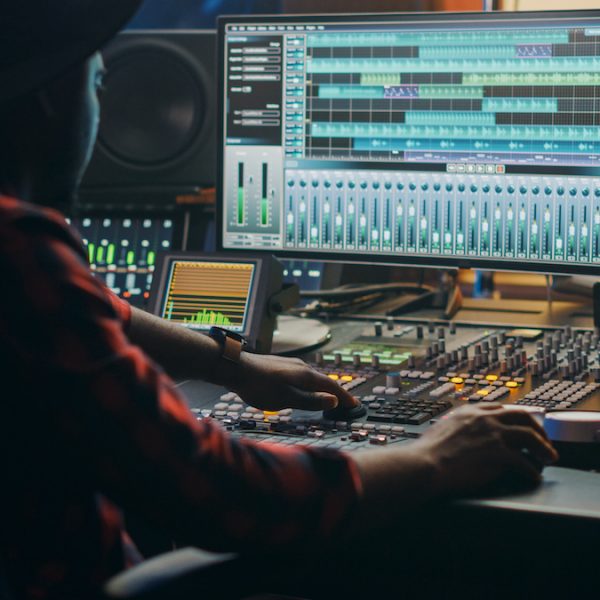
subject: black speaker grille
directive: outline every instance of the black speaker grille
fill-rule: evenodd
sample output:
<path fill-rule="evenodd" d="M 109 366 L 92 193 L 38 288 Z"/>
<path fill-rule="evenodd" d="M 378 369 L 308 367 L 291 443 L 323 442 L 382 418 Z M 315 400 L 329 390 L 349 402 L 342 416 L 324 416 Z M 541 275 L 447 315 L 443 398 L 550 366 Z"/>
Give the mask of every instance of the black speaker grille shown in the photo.
<path fill-rule="evenodd" d="M 108 72 L 106 80 L 106 91 L 102 101 L 102 117 L 99 140 L 105 151 L 117 159 L 135 167 L 155 167 L 179 159 L 198 137 L 203 127 L 206 107 L 206 94 L 202 77 L 180 54 L 158 47 L 151 47 L 118 54 L 114 61 L 107 60 Z"/>

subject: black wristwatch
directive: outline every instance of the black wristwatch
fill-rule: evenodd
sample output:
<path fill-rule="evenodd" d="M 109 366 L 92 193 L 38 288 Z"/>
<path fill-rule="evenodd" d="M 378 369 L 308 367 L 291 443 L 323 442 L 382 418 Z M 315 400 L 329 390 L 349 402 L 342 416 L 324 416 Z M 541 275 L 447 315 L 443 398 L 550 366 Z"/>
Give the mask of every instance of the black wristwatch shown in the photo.
<path fill-rule="evenodd" d="M 221 348 L 221 357 L 232 362 L 239 362 L 243 350 L 247 343 L 244 337 L 236 333 L 219 327 L 213 326 L 209 331 L 209 337 L 218 342 Z"/>

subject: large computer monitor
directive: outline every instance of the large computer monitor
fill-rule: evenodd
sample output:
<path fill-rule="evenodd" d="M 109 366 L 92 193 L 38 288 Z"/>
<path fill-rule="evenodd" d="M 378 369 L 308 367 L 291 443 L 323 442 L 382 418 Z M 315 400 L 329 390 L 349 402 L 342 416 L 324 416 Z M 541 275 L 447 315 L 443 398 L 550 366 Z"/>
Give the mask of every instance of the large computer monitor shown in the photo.
<path fill-rule="evenodd" d="M 600 262 L 600 11 L 529 13 L 455 13 L 331 16 L 224 17 L 219 24 L 220 128 L 218 246 L 224 250 L 268 251 L 289 258 L 556 272 L 598 273 Z"/>

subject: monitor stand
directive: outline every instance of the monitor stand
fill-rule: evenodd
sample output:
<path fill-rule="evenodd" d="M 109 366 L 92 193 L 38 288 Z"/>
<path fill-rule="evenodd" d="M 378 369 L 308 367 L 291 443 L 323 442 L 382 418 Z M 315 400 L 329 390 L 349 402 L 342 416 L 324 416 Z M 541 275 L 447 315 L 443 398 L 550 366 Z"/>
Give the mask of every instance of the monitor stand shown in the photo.
<path fill-rule="evenodd" d="M 314 349 L 328 342 L 331 338 L 331 332 L 329 327 L 320 321 L 312 319 L 284 315 L 277 318 L 277 324 L 274 332 L 271 353 L 279 355 L 291 355 L 300 354 Z"/>

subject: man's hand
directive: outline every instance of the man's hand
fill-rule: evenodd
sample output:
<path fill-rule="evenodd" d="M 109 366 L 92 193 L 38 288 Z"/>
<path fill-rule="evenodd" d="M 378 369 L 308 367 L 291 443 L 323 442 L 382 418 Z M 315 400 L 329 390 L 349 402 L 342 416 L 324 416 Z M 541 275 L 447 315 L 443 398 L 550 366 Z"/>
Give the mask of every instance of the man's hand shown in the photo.
<path fill-rule="evenodd" d="M 357 404 L 356 399 L 333 380 L 315 370 L 300 359 L 260 355 L 243 352 L 241 360 L 240 371 L 228 386 L 246 402 L 259 409 L 275 411 L 286 408 L 294 408 L 317 411 L 335 408 L 339 404 L 351 407 Z"/>
<path fill-rule="evenodd" d="M 391 519 L 406 519 L 407 510 L 435 499 L 463 496 L 478 492 L 505 475 L 516 475 L 526 482 L 537 483 L 541 475 L 530 459 L 541 465 L 553 463 L 558 457 L 540 425 L 526 411 L 508 410 L 497 404 L 462 407 L 432 427 L 418 441 L 372 452 L 357 453 L 351 456 L 360 470 L 363 487 L 360 512 L 351 533 L 368 531 L 373 527 L 388 527 Z"/>
<path fill-rule="evenodd" d="M 537 483 L 541 477 L 540 468 L 557 460 L 558 456 L 541 425 L 527 411 L 509 410 L 497 404 L 482 405 L 461 408 L 426 432 L 422 438 L 413 445 L 413 450 L 423 453 L 424 457 L 433 464 L 435 486 L 441 493 L 451 495 L 471 493 L 504 475 L 514 475 L 526 482 Z"/>

